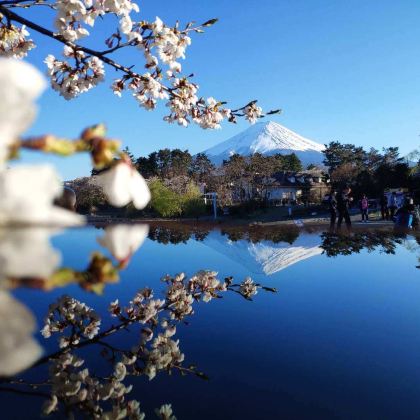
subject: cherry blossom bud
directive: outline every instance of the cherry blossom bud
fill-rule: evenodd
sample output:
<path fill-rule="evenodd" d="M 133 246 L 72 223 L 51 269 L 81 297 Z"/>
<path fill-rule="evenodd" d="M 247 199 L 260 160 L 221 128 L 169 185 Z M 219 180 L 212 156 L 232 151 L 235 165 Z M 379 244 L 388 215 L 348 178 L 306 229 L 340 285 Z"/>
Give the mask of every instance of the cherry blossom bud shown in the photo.
<path fill-rule="evenodd" d="M 105 137 L 106 133 L 106 128 L 105 124 L 100 123 L 100 124 L 95 125 L 87 128 L 83 131 L 81 135 L 81 139 L 85 141 L 89 141 L 95 138 L 98 138 Z"/>

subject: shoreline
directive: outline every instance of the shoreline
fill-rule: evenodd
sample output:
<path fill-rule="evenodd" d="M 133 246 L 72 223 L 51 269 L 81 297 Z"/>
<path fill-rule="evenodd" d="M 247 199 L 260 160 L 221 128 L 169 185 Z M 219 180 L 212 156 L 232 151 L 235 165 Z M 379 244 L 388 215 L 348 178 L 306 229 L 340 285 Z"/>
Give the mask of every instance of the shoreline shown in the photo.
<path fill-rule="evenodd" d="M 289 220 L 267 221 L 228 218 L 212 219 L 181 218 L 177 219 L 159 218 L 124 218 L 105 216 L 87 216 L 88 221 L 88 225 L 93 225 L 98 227 L 105 226 L 112 224 L 137 224 L 146 223 L 153 226 L 181 227 L 206 228 L 210 229 L 231 228 L 261 229 L 278 228 L 278 229 L 291 228 L 302 230 L 321 230 L 330 229 L 330 222 L 328 217 L 297 218 Z M 355 215 L 351 217 L 352 223 L 351 230 L 396 230 L 393 222 L 374 218 L 366 223 L 360 222 L 360 215 Z M 339 232 L 343 232 L 349 231 L 344 223 L 340 228 L 334 227 L 333 230 Z M 397 229 L 406 232 L 415 234 L 420 232 L 418 228 L 416 229 Z"/>

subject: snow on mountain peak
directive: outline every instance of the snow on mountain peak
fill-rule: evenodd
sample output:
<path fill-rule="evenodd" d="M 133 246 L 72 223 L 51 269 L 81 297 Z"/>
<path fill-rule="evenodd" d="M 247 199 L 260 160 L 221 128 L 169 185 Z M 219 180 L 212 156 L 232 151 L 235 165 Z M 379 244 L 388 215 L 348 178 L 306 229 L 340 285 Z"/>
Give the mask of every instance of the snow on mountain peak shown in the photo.
<path fill-rule="evenodd" d="M 273 121 L 258 122 L 244 131 L 225 141 L 205 151 L 205 152 L 212 161 L 219 164 L 230 156 L 235 153 L 245 156 L 251 155 L 255 153 L 260 153 L 266 155 L 272 155 L 277 153 L 284 154 L 296 153 L 304 165 L 311 163 L 318 164 L 322 164 L 323 156 L 322 152 L 325 148 L 325 146 L 303 137 L 289 129 Z"/>

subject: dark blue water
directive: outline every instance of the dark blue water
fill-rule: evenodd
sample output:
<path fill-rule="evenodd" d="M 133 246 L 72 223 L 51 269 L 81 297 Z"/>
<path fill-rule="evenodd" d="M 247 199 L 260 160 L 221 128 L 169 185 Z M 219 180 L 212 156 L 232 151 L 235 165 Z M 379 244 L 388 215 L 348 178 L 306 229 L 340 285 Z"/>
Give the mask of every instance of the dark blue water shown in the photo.
<path fill-rule="evenodd" d="M 37 289 L 33 284 L 15 282 L 11 293 L 33 313 L 40 329 L 49 304 L 65 293 L 87 303 L 103 316 L 103 329 L 112 323 L 106 312 L 109 302 L 117 299 L 126 304 L 140 287 L 149 286 L 159 294 L 164 290 L 161 275 L 184 272 L 189 276 L 202 269 L 218 270 L 220 279 L 232 275 L 239 282 L 249 275 L 257 282 L 277 289 L 277 293 L 260 291 L 250 302 L 235 293 L 227 292 L 223 298 L 195 304 L 195 314 L 188 319 L 188 325 L 180 325 L 177 334 L 186 364 L 194 364 L 210 378 L 206 381 L 194 376 L 162 373 L 150 381 L 144 376 L 126 379 L 135 386 L 129 397 L 138 399 L 148 418 L 154 418 L 154 408 L 170 402 L 178 419 L 397 419 L 418 419 L 420 415 L 420 274 L 419 268 L 420 239 L 410 235 L 398 235 L 370 232 L 336 236 L 320 232 L 274 231 L 189 231 L 185 227 L 168 229 L 154 227 L 125 270 L 121 270 L 119 283 L 105 285 L 101 295 L 84 290 L 78 283 L 45 291 Z M 85 268 L 93 251 L 111 254 L 96 241 L 103 233 L 102 229 L 84 228 L 59 233 L 51 238 L 52 245 L 61 255 L 61 266 L 81 270 Z M 1 419 L 39 418 L 43 397 L 3 391 L 0 395 Z M 91 345 L 80 351 L 90 371 L 109 371 L 111 365 L 100 355 L 101 345 Z M 108 341 L 121 348 L 130 348 L 138 339 L 139 330 L 134 327 L 131 332 L 121 331 Z M 18 375 L 35 382 L 45 379 L 46 367 L 41 366 Z M 36 338 L 47 354 L 57 349 L 56 338 L 45 339 L 38 333 Z"/>

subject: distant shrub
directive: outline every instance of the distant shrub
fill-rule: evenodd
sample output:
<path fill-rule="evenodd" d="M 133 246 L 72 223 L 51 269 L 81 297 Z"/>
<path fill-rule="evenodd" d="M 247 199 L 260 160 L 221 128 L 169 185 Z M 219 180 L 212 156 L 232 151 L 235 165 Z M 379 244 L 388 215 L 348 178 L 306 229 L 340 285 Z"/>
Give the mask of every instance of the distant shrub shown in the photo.
<path fill-rule="evenodd" d="M 181 195 L 182 207 L 182 214 L 186 216 L 197 217 L 206 213 L 206 207 L 203 200 L 202 195 L 198 187 L 191 181 L 187 187 L 187 188 L 185 193 Z"/>
<path fill-rule="evenodd" d="M 150 180 L 149 187 L 151 194 L 152 198 L 151 199 L 150 205 L 155 212 L 159 215 L 163 217 L 173 217 L 180 216 L 182 212 L 182 204 L 180 198 L 180 196 L 164 185 L 161 181 L 157 179 Z"/>
<path fill-rule="evenodd" d="M 198 217 L 206 212 L 206 207 L 199 189 L 196 185 L 192 182 L 185 186 L 183 193 L 176 192 L 166 185 L 160 180 L 156 178 L 151 180 L 149 183 L 149 187 L 152 195 L 150 206 L 157 214 L 163 217 L 175 217 L 183 215 L 183 216 Z"/>

